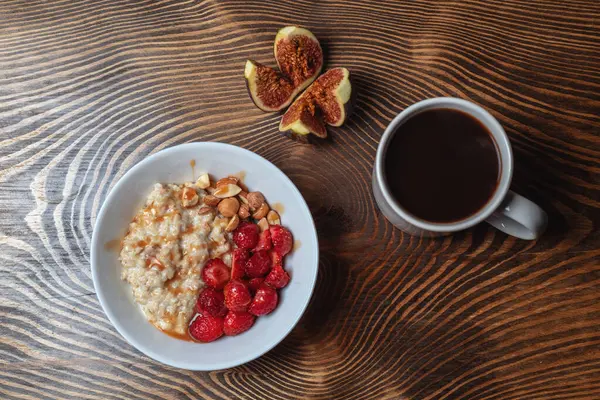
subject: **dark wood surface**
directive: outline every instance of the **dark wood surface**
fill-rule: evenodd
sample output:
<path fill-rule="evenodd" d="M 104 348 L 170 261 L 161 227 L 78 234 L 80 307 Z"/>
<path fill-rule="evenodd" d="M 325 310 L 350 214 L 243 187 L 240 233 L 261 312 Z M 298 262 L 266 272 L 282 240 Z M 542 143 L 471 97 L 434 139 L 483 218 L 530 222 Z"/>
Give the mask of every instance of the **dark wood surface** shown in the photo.
<path fill-rule="evenodd" d="M 5 1 L 0 4 L 0 399 L 469 399 L 473 400 L 600 399 L 600 4 L 597 0 L 509 1 L 228 1 Z M 309 203 L 317 224 L 322 254 L 315 296 L 300 324 L 280 345 L 260 359 L 231 370 L 203 374 L 166 367 L 140 354 L 115 331 L 100 308 L 90 276 L 89 247 L 95 217 L 109 189 L 124 172 L 148 155 L 177 143 L 220 140 L 250 149 L 272 161 L 291 177 Z M 378 211 L 371 194 L 371 172 L 377 144 L 389 120 L 413 102 L 436 96 L 457 96 L 483 105 L 501 121 L 512 141 L 516 160 L 514 188 L 544 207 L 551 219 L 547 233 L 536 242 L 518 241 L 485 225 L 438 240 L 412 238 L 393 228 Z M 277 28 L 294 23 L 311 29 L 324 45 L 327 67 L 347 66 L 356 77 L 357 111 L 345 126 L 332 130 L 332 139 L 312 146 L 291 142 L 277 133 L 278 115 L 259 112 L 247 97 L 242 72 L 247 57 L 273 66 L 272 45 Z"/>

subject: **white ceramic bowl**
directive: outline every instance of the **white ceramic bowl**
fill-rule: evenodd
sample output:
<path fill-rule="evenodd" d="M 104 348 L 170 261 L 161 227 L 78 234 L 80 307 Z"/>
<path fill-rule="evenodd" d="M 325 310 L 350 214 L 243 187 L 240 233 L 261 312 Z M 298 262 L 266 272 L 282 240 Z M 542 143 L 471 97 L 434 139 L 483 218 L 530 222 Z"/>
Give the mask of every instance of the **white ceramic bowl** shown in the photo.
<path fill-rule="evenodd" d="M 106 314 L 115 327 L 133 346 L 153 359 L 172 366 L 192 370 L 216 370 L 234 367 L 255 359 L 271 349 L 286 337 L 301 317 L 311 297 L 317 276 L 319 256 L 317 234 L 310 211 L 301 194 L 287 176 L 267 160 L 247 150 L 227 144 L 202 142 L 181 145 L 163 150 L 141 161 L 125 174 L 111 190 L 103 205 L 97 218 L 91 244 L 91 264 L 93 280 L 97 295 Z M 250 189 L 262 191 L 270 203 L 281 203 L 285 208 L 281 216 L 282 224 L 290 229 L 299 246 L 286 258 L 285 265 L 291 276 L 290 284 L 280 292 L 280 302 L 276 310 L 268 316 L 260 317 L 249 331 L 234 337 L 224 337 L 212 343 L 202 344 L 175 339 L 161 332 L 148 322 L 133 299 L 129 285 L 120 279 L 121 266 L 118 260 L 118 251 L 109 248 L 106 243 L 122 238 L 126 232 L 128 225 L 156 182 L 183 182 L 192 180 L 191 160 L 195 160 L 195 173 L 208 172 L 217 178 L 242 172 L 246 174 L 244 181 Z"/>

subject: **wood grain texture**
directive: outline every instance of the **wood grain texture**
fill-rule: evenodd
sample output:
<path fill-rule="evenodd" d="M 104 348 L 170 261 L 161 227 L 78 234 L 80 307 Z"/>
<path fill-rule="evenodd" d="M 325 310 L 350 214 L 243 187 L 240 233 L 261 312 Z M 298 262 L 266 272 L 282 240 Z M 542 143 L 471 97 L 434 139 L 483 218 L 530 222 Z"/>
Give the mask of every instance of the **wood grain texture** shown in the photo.
<path fill-rule="evenodd" d="M 5 399 L 429 399 L 511 400 L 600 398 L 600 94 L 600 3 L 595 0 L 391 1 L 120 1 L 22 1 L 0 0 L 0 398 Z M 264 357 L 238 368 L 210 373 L 189 372 L 163 366 L 138 353 L 110 325 L 95 296 L 89 265 L 89 245 L 95 218 L 109 189 L 124 172 L 150 154 L 170 146 L 191 141 L 224 141 L 255 151 L 280 167 L 302 191 L 316 219 L 322 252 L 317 290 L 306 314 L 291 335 Z M 377 210 L 369 186 L 377 142 L 389 121 L 410 103 L 436 96 L 458 96 L 483 105 L 501 121 L 512 140 L 516 161 L 514 187 L 549 212 L 549 231 L 537 242 L 519 241 L 484 225 L 440 240 L 412 238 L 394 229 Z M 333 139 L 311 146 L 292 142 L 276 133 L 280 117 L 257 110 L 247 96 L 241 71 L 247 57 L 273 66 L 272 43 L 277 28 L 296 23 L 312 30 L 324 46 L 327 67 L 346 66 L 356 78 L 357 112 L 344 127 L 331 130 Z"/>

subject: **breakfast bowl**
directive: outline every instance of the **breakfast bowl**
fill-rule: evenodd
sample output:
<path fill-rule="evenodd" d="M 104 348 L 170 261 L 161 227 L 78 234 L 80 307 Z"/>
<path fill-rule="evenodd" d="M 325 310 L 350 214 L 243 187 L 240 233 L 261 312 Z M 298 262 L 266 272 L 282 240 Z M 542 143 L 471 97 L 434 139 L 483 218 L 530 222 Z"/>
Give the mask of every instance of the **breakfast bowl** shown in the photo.
<path fill-rule="evenodd" d="M 149 156 L 130 169 L 114 186 L 108 195 L 96 219 L 91 246 L 91 265 L 93 282 L 100 303 L 109 319 L 116 329 L 127 341 L 144 354 L 162 363 L 183 369 L 209 371 L 234 367 L 255 359 L 270 350 L 285 338 L 299 321 L 308 304 L 316 282 L 319 254 L 317 234 L 309 208 L 298 190 L 286 175 L 270 162 L 250 151 L 228 144 L 208 142 L 198 142 L 171 147 Z M 225 336 L 213 342 L 205 343 L 183 340 L 167 335 L 150 323 L 133 297 L 130 285 L 121 278 L 122 265 L 119 259 L 120 242 L 128 231 L 129 225 L 156 183 L 181 183 L 193 181 L 202 173 L 209 173 L 213 176 L 224 177 L 232 175 L 243 177 L 244 184 L 262 192 L 270 204 L 280 204 L 281 224 L 293 232 L 294 250 L 285 258 L 285 267 L 291 277 L 289 284 L 279 293 L 279 304 L 273 312 L 257 319 L 252 328 L 236 336 Z"/>

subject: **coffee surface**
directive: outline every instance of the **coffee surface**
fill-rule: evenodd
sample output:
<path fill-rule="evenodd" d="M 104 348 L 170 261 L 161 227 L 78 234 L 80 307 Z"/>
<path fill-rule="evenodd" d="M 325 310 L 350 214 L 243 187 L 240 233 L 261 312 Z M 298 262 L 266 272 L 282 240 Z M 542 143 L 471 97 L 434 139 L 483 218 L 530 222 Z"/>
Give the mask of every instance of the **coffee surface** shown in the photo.
<path fill-rule="evenodd" d="M 436 109 L 425 111 L 409 119 L 396 130 L 387 150 L 384 162 L 385 178 L 393 196 L 401 207 L 418 218 L 432 222 L 448 223 L 462 220 L 479 211 L 489 200 L 497 188 L 500 172 L 500 164 L 497 146 L 488 129 L 475 118 L 461 111 L 452 109 Z"/>

